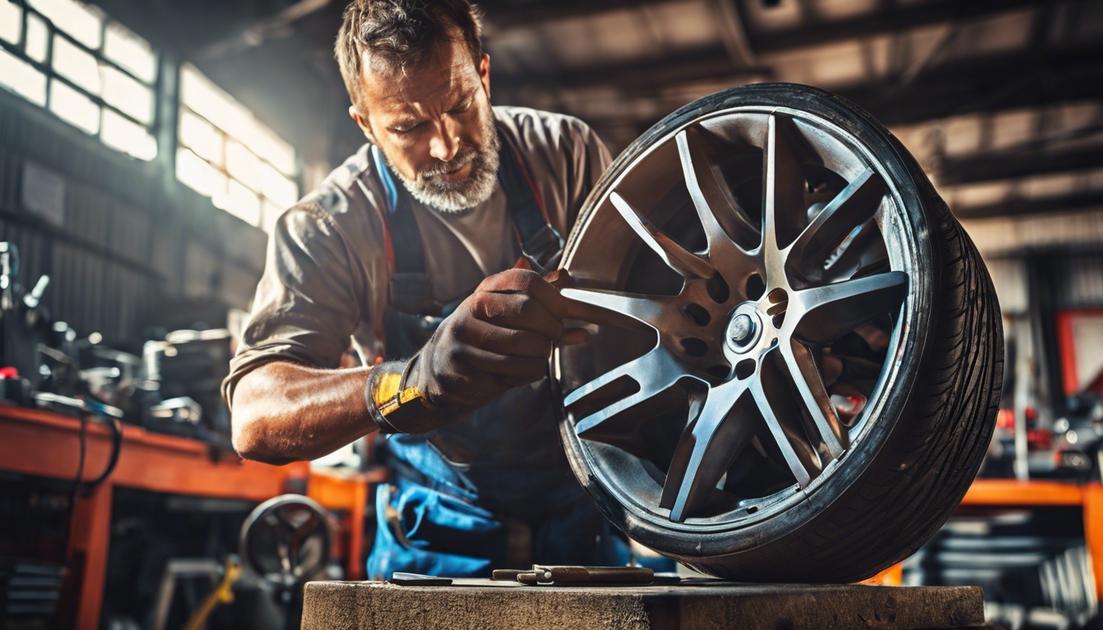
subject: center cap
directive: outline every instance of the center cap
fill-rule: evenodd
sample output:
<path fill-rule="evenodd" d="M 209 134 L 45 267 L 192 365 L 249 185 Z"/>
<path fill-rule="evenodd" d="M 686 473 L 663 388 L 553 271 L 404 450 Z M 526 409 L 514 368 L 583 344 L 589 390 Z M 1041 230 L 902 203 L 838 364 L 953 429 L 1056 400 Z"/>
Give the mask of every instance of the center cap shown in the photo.
<path fill-rule="evenodd" d="M 732 321 L 729 328 L 729 332 L 732 342 L 741 345 L 747 342 L 753 336 L 754 330 L 754 322 L 749 314 L 738 314 Z"/>
<path fill-rule="evenodd" d="M 739 307 L 733 315 L 728 325 L 726 334 L 728 345 L 735 350 L 743 350 L 755 344 L 760 334 L 760 321 L 753 308 L 747 308 Z"/>

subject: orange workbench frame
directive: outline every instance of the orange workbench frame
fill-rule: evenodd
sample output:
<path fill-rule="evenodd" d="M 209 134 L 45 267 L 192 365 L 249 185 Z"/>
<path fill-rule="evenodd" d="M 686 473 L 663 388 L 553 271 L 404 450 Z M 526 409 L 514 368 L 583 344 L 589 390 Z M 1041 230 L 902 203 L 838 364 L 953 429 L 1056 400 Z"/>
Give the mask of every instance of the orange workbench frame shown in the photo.
<path fill-rule="evenodd" d="M 1004 479 L 978 479 L 971 485 L 962 502 L 962 506 L 1029 507 L 1053 507 L 1058 506 L 1081 507 L 1083 511 L 1083 523 L 1085 543 L 1091 560 L 1098 596 L 1103 600 L 1103 484 L 1096 482 L 1081 485 L 1057 481 L 1023 481 Z"/>
<path fill-rule="evenodd" d="M 1077 353 L 1073 324 L 1076 318 L 1085 317 L 1103 317 L 1103 308 L 1082 308 L 1068 309 L 1057 313 L 1055 317 L 1056 334 L 1059 350 L 1063 391 L 1067 395 L 1075 394 L 1085 385 L 1081 383 L 1081 378 L 1090 379 L 1095 376 L 1090 374 L 1082 375 L 1078 374 L 1076 357 Z"/>
<path fill-rule="evenodd" d="M 1097 483 L 1079 484 L 1056 481 L 1023 481 L 1008 479 L 976 479 L 962 501 L 960 506 L 999 507 L 1081 507 L 1085 542 L 1091 560 L 1098 598 L 1103 599 L 1103 484 Z M 898 563 L 863 582 L 880 585 L 900 586 L 902 580 L 902 563 Z"/>
<path fill-rule="evenodd" d="M 207 445 L 196 440 L 152 433 L 134 425 L 122 424 L 122 445 L 114 472 L 87 496 L 80 497 L 74 507 L 68 553 L 71 565 L 80 569 L 77 579 L 76 628 L 96 629 L 100 618 L 107 561 L 114 487 L 123 487 L 165 493 L 261 502 L 286 491 L 289 481 L 306 481 L 308 495 L 329 509 L 345 511 L 347 516 L 340 529 L 347 530 L 346 569 L 351 580 L 362 576 L 363 531 L 362 520 L 367 504 L 370 484 L 383 480 L 381 474 L 343 474 L 312 471 L 308 463 L 300 462 L 280 467 L 242 460 L 231 453 L 214 451 Z M 26 475 L 74 480 L 77 474 L 80 420 L 55 413 L 0 404 L 0 469 Z M 86 427 L 86 453 L 82 479 L 96 478 L 108 463 L 111 447 L 111 431 L 100 423 L 89 421 Z"/>
<path fill-rule="evenodd" d="M 370 492 L 372 486 L 386 480 L 386 473 L 382 468 L 372 472 L 348 472 L 335 470 L 325 471 L 313 470 L 308 480 L 307 495 L 329 510 L 342 512 L 344 516 L 337 524 L 340 530 L 338 540 L 344 540 L 346 545 L 341 554 L 346 560 L 346 579 L 352 580 L 363 579 L 365 570 L 363 559 L 365 548 L 363 518 L 369 507 Z"/>

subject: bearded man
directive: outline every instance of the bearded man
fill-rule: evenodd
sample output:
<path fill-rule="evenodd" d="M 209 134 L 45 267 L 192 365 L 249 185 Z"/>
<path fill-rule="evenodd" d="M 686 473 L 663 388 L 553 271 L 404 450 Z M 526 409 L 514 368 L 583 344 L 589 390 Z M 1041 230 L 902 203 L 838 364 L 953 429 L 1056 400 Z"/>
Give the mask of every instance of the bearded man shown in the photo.
<path fill-rule="evenodd" d="M 467 0 L 354 0 L 345 10 L 335 54 L 352 103 L 348 112 L 369 141 L 315 190 L 281 216 L 272 233 L 264 269 L 241 345 L 222 390 L 232 410 L 233 444 L 243 457 L 274 463 L 316 458 L 376 430 L 386 435 L 377 449 L 394 476 L 377 494 L 378 529 L 368 564 L 370 576 L 387 578 L 394 571 L 460 576 L 486 575 L 493 568 L 531 564 L 609 564 L 612 541 L 607 526 L 570 473 L 557 434 L 545 370 L 552 346 L 585 340 L 586 331 L 564 328 L 570 306 L 540 274 L 553 268 L 583 201 L 610 160 L 608 151 L 590 128 L 572 117 L 523 108 L 490 106 L 490 56 L 482 49 L 479 16 Z M 337 368 L 350 343 L 365 367 Z"/>

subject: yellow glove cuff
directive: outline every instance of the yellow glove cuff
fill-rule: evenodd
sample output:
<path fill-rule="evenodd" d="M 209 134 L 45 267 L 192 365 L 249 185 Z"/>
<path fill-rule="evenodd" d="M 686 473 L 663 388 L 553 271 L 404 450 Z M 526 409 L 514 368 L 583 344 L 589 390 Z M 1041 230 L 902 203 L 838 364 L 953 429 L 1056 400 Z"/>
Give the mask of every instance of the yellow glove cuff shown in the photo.
<path fill-rule="evenodd" d="M 435 409 L 417 386 L 404 386 L 407 374 L 413 364 L 414 358 L 407 362 L 390 362 L 381 364 L 373 368 L 367 384 L 367 393 L 369 411 L 372 418 L 378 426 L 381 433 L 424 433 L 432 430 L 441 424 Z"/>

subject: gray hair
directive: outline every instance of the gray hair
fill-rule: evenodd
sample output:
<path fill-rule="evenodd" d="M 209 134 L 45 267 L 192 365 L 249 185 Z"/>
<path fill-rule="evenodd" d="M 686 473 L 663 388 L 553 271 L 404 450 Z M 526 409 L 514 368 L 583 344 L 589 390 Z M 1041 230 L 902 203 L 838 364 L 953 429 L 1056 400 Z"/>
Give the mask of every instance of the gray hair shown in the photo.
<path fill-rule="evenodd" d="M 469 0 L 352 0 L 345 9 L 335 45 L 335 54 L 345 86 L 354 105 L 360 105 L 363 56 L 366 51 L 372 53 L 373 65 L 377 62 L 398 70 L 421 63 L 440 42 L 462 39 L 476 64 L 482 57 L 482 26 L 479 11 Z"/>

